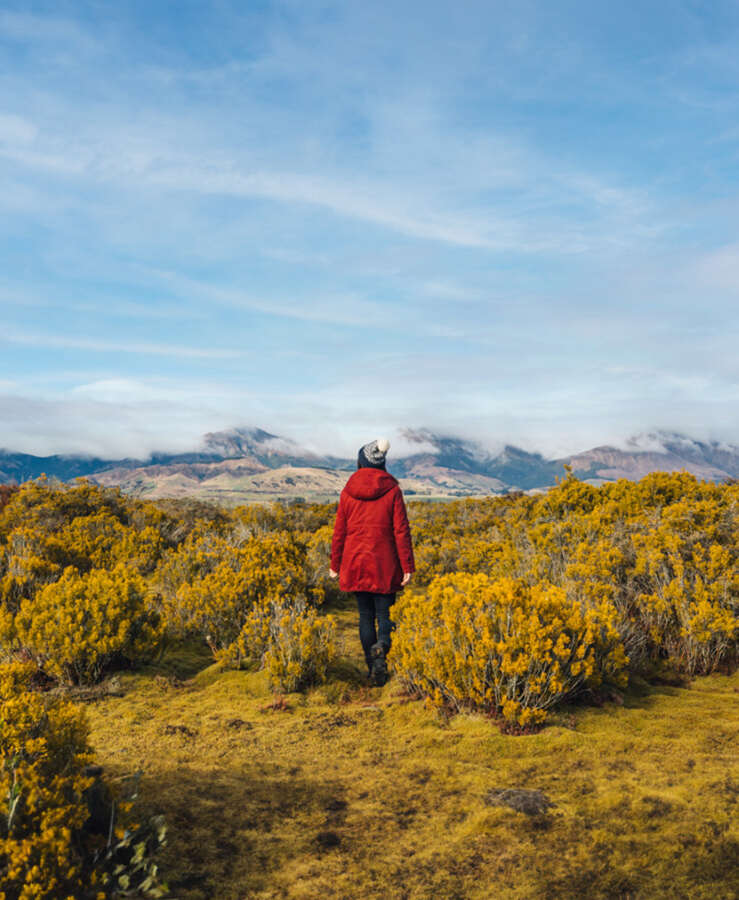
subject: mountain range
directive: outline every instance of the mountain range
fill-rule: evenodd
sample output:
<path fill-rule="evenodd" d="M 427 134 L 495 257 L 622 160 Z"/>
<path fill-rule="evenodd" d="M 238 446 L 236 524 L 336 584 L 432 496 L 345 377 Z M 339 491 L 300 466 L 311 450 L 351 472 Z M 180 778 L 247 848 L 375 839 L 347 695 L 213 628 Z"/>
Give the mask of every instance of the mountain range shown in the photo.
<path fill-rule="evenodd" d="M 42 457 L 0 450 L 0 483 L 20 483 L 43 475 L 66 482 L 82 475 L 102 485 L 117 485 L 127 493 L 148 498 L 189 497 L 232 504 L 263 500 L 299 498 L 328 501 L 336 498 L 357 460 L 315 453 L 286 438 L 255 428 L 235 428 L 206 434 L 200 448 L 187 453 L 151 455 L 148 459 L 103 459 L 80 455 L 57 455 Z M 723 481 L 739 477 L 739 446 L 711 441 L 699 441 L 676 433 L 658 432 L 633 437 L 621 447 L 605 445 L 554 460 L 509 444 L 494 452 L 474 441 L 424 430 L 403 431 L 405 442 L 419 449 L 404 457 L 388 458 L 388 469 L 397 476 L 406 495 L 423 499 L 489 495 L 518 490 L 535 491 L 554 485 L 568 464 L 580 479 L 596 484 L 621 478 L 638 479 L 653 471 L 687 471 L 704 480 Z"/>

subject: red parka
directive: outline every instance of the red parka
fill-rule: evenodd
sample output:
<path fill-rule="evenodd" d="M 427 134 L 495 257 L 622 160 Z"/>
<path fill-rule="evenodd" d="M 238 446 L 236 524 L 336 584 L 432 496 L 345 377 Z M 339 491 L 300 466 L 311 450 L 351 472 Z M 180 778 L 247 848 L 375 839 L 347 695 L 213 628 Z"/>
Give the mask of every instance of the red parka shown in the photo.
<path fill-rule="evenodd" d="M 345 591 L 364 591 L 376 593 L 394 593 L 400 590 L 404 572 L 414 572 L 415 568 L 410 531 L 403 496 L 397 480 L 383 469 L 364 467 L 354 472 L 341 492 L 332 541 L 331 568 L 339 573 L 339 588 Z"/>

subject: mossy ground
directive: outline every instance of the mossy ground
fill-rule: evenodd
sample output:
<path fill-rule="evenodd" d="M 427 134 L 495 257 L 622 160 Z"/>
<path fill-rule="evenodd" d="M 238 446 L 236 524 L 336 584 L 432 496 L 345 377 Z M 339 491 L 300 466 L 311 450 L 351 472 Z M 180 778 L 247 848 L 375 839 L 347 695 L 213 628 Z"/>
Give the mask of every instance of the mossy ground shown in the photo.
<path fill-rule="evenodd" d="M 508 737 L 482 716 L 462 714 L 446 722 L 419 702 L 406 699 L 393 679 L 384 689 L 365 688 L 353 607 L 337 609 L 344 651 L 327 684 L 274 706 L 262 672 L 219 671 L 198 648 L 173 648 L 156 668 L 119 677 L 123 695 L 100 696 L 88 704 L 93 744 L 109 776 L 142 769 L 142 805 L 147 812 L 164 812 L 170 831 L 161 863 L 173 893 L 180 900 L 263 898 L 530 898 L 739 898 L 739 674 L 697 679 L 685 688 L 641 685 L 627 692 L 621 704 L 563 709 L 540 734 Z M 491 789 L 540 788 L 557 806 L 539 818 L 484 803 Z"/>

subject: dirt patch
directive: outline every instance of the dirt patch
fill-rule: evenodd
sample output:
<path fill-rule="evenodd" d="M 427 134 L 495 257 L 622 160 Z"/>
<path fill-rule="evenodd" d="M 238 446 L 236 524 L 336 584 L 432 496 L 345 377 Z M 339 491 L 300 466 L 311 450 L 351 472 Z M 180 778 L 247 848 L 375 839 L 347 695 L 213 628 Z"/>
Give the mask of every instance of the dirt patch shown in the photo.
<path fill-rule="evenodd" d="M 194 738 L 197 733 L 184 724 L 166 724 L 164 730 L 164 735 L 181 735 L 188 738 Z"/>
<path fill-rule="evenodd" d="M 319 848 L 324 849 L 331 849 L 339 846 L 341 842 L 340 836 L 333 831 L 321 831 L 316 836 L 315 841 Z"/>
<path fill-rule="evenodd" d="M 252 724 L 242 719 L 238 718 L 227 720 L 226 727 L 232 730 L 249 730 L 253 728 Z"/>
<path fill-rule="evenodd" d="M 646 812 L 647 819 L 660 818 L 670 813 L 673 805 L 659 797 L 653 796 L 643 796 L 642 803 L 647 807 Z"/>

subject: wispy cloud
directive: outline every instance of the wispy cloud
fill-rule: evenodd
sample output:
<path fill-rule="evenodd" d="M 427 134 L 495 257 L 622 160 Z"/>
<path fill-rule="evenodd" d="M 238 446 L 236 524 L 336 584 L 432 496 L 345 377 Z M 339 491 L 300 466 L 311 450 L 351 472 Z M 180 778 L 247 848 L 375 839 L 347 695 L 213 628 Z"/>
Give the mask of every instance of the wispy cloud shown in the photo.
<path fill-rule="evenodd" d="M 37 135 L 38 131 L 35 125 L 27 119 L 19 115 L 11 114 L 0 114 L 0 143 L 7 144 L 11 146 L 26 145 L 33 141 Z"/>
<path fill-rule="evenodd" d="M 317 296 L 291 302 L 278 299 L 266 299 L 253 296 L 242 290 L 181 276 L 174 272 L 157 271 L 150 274 L 178 295 L 201 304 L 217 305 L 263 313 L 270 316 L 295 320 L 348 325 L 363 325 L 372 320 L 380 321 L 384 311 L 382 306 L 349 293 L 332 296 Z"/>
<path fill-rule="evenodd" d="M 151 355 L 184 358 L 221 359 L 236 358 L 243 355 L 242 351 L 230 349 L 195 347 L 189 347 L 167 344 L 103 340 L 80 337 L 6 331 L 0 337 L 0 341 L 30 347 L 87 350 L 95 352 Z"/>
<path fill-rule="evenodd" d="M 557 252 L 562 253 L 581 252 L 601 240 L 612 242 L 615 238 L 564 220 L 557 208 L 567 196 L 567 204 L 578 201 L 600 217 L 605 209 L 636 224 L 645 211 L 645 200 L 633 191 L 601 182 L 593 176 L 550 173 L 538 186 L 535 182 L 522 191 L 526 176 L 522 171 L 487 188 L 501 192 L 501 197 L 469 211 L 446 207 L 432 180 L 423 186 L 378 175 L 338 175 L 255 168 L 234 158 L 206 163 L 183 154 L 174 155 L 166 145 L 139 148 L 118 144 L 109 148 L 81 143 L 78 138 L 62 148 L 47 146 L 40 140 L 31 148 L 25 139 L 0 145 L 0 156 L 27 169 L 89 181 L 91 185 L 113 185 L 121 189 L 173 191 L 230 198 L 259 198 L 285 204 L 319 208 L 339 217 L 351 218 L 413 238 L 496 252 L 514 250 L 518 253 Z M 470 172 L 463 159 L 449 161 L 460 177 L 460 194 L 472 188 L 465 184 Z M 513 185 L 519 194 L 518 207 L 503 196 Z M 538 208 L 537 220 L 525 215 Z M 625 232 L 618 240 L 626 243 Z M 536 168 L 545 169 L 543 161 Z"/>
<path fill-rule="evenodd" d="M 67 47 L 71 51 L 79 52 L 96 48 L 99 44 L 90 29 L 77 23 L 70 18 L 31 14 L 26 12 L 18 12 L 5 9 L 0 12 L 0 36 L 20 42 L 26 46 L 52 45 L 57 48 Z"/>

